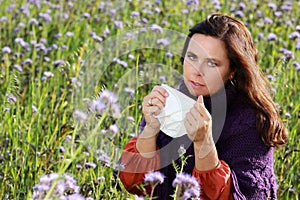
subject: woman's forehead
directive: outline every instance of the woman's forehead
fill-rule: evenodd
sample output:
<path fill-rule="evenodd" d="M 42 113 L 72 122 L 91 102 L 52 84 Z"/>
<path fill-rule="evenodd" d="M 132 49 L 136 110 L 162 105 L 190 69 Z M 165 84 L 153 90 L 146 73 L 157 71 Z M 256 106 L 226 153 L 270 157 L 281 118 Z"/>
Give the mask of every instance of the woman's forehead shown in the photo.
<path fill-rule="evenodd" d="M 205 57 L 221 59 L 227 58 L 227 51 L 225 45 L 223 41 L 214 37 L 209 36 L 201 34 L 194 34 L 191 38 L 188 48 L 188 51 L 192 51 L 193 53 L 201 55 Z"/>

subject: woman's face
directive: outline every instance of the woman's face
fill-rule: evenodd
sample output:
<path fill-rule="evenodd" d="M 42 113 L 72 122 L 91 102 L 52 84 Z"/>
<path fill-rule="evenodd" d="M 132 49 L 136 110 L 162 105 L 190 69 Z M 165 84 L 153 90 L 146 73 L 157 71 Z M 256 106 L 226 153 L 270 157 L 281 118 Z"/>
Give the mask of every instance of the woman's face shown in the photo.
<path fill-rule="evenodd" d="M 225 83 L 233 74 L 230 69 L 230 62 L 228 58 L 227 53 L 224 42 L 216 38 L 215 38 L 201 34 L 194 34 L 191 39 L 184 59 L 184 80 L 187 87 L 189 91 L 192 95 L 197 96 L 201 95 L 206 96 L 212 95 L 217 92 L 223 87 Z"/>

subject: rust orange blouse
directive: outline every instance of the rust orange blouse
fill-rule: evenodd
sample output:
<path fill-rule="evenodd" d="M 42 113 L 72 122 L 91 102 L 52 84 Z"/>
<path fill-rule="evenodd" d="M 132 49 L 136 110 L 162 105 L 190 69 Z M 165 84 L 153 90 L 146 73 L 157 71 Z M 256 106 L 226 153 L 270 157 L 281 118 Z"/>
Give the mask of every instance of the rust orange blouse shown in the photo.
<path fill-rule="evenodd" d="M 139 195 L 146 195 L 145 192 L 141 191 L 138 186 L 144 182 L 144 176 L 147 172 L 160 169 L 160 156 L 158 152 L 154 157 L 150 158 L 146 158 L 140 155 L 137 150 L 136 145 L 137 137 L 134 137 L 125 147 L 122 155 L 121 162 L 123 164 L 126 166 L 124 170 L 119 173 L 119 177 L 121 180 L 125 188 L 131 193 Z M 226 162 L 220 159 L 218 166 L 212 170 L 206 171 L 199 171 L 194 167 L 192 174 L 194 177 L 198 179 L 201 187 L 201 199 L 205 200 L 208 199 L 233 199 L 230 192 L 231 186 L 231 182 L 230 169 Z M 150 194 L 149 193 L 151 188 L 146 188 L 146 193 Z"/>

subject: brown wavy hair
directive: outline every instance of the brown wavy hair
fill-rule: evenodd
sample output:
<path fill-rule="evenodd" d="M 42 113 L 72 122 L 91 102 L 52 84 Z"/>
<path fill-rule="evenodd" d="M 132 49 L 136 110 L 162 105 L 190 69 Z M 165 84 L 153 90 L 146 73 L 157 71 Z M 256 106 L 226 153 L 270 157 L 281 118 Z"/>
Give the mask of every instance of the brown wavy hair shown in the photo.
<path fill-rule="evenodd" d="M 258 66 L 258 52 L 253 42 L 252 36 L 245 25 L 239 20 L 224 14 L 213 14 L 208 16 L 205 20 L 197 24 L 191 28 L 187 38 L 186 39 L 182 53 L 181 61 L 183 62 L 190 40 L 194 33 L 198 33 L 220 39 L 224 42 L 227 50 L 227 54 L 230 61 L 230 67 L 233 72 L 234 70 L 234 77 L 232 81 L 234 82 L 239 92 L 243 95 L 247 97 L 248 101 L 257 111 L 257 118 L 256 125 L 258 133 L 264 143 L 268 146 L 279 147 L 286 143 L 288 138 L 288 132 L 280 118 L 277 108 L 270 94 L 270 84 Z"/>

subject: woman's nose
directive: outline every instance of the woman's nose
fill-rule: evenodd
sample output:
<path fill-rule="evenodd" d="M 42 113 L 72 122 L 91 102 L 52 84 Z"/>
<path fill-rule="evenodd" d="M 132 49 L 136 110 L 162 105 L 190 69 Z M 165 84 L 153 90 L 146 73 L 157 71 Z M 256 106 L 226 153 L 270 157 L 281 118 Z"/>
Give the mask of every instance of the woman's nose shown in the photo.
<path fill-rule="evenodd" d="M 197 66 L 193 66 L 194 70 L 194 73 L 198 76 L 203 76 L 204 74 L 203 69 L 204 71 L 202 64 L 200 63 L 198 63 Z"/>

